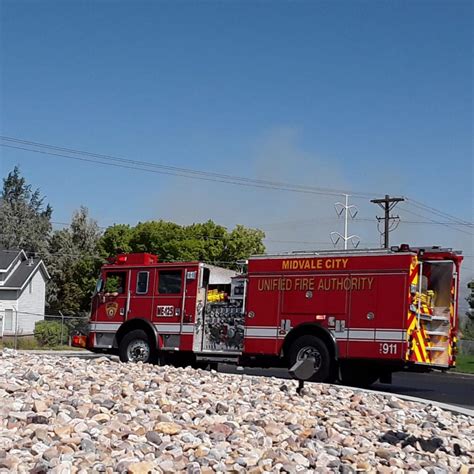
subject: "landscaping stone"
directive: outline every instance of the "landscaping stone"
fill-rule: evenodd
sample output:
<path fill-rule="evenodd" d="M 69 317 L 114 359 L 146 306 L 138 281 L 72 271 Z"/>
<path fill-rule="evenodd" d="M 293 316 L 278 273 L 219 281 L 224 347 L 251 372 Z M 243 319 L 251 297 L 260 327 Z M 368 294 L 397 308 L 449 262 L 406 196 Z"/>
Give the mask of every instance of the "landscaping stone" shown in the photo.
<path fill-rule="evenodd" d="M 401 400 L 393 396 L 357 391 L 344 387 L 307 383 L 304 396 L 296 394 L 297 382 L 271 378 L 223 374 L 217 372 L 141 364 L 122 364 L 103 358 L 92 360 L 25 354 L 4 350 L 0 356 L 0 472 L 86 474 L 90 472 L 111 474 L 116 472 L 133 474 L 166 473 L 210 474 L 216 472 L 258 473 L 341 472 L 415 472 L 433 474 L 474 472 L 474 418 L 445 411 L 435 406 Z"/>

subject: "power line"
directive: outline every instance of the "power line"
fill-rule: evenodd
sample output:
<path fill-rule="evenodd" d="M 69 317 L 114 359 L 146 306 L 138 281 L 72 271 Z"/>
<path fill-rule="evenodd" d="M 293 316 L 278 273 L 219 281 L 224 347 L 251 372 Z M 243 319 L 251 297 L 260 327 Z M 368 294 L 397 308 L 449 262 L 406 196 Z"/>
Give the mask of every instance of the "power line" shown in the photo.
<path fill-rule="evenodd" d="M 427 219 L 432 223 L 442 225 L 456 231 L 461 232 L 468 235 L 474 235 L 474 234 L 463 229 L 460 229 L 456 227 L 453 226 L 457 224 L 451 223 L 443 223 L 432 219 L 428 217 L 410 210 L 399 206 L 399 209 L 410 214 Z"/>
<path fill-rule="evenodd" d="M 291 225 L 292 227 L 309 226 L 313 226 L 316 224 L 323 222 L 333 222 L 337 220 L 337 218 L 326 217 L 328 218 L 315 219 L 307 219 L 288 221 L 277 222 L 264 224 L 259 229 L 264 230 L 272 231 L 287 230 L 288 229 L 277 229 L 269 228 L 274 226 L 278 227 Z M 413 220 L 408 220 L 401 218 L 400 220 L 400 224 L 421 225 L 446 225 L 453 224 L 450 222 L 429 221 Z M 378 220 L 369 218 L 356 218 L 351 222 L 358 223 L 370 223 L 375 224 Z M 474 227 L 474 223 L 467 223 L 465 224 L 455 224 L 467 227 Z"/>
<path fill-rule="evenodd" d="M 0 143 L 0 146 L 69 159 L 135 170 L 202 180 L 251 187 L 331 196 L 335 195 L 339 196 L 348 191 L 337 189 L 270 181 L 196 170 L 165 165 L 149 162 L 129 159 L 67 148 L 4 136 L 0 136 L 2 140 L 16 144 Z M 358 198 L 371 198 L 373 194 L 349 191 Z M 39 149 L 28 148 L 19 144 L 41 148 Z"/>
<path fill-rule="evenodd" d="M 255 179 L 178 167 L 143 161 L 128 159 L 110 155 L 96 153 L 27 140 L 0 135 L 0 139 L 9 143 L 0 143 L 0 146 L 36 153 L 97 164 L 160 174 L 176 176 L 192 179 L 197 179 L 214 182 L 218 182 L 241 186 L 301 193 L 330 196 L 351 193 L 356 199 L 369 199 L 377 194 L 373 194 L 312 186 Z M 451 226 L 455 225 L 472 226 L 471 222 L 461 219 L 411 198 L 405 197 L 407 203 L 424 211 L 450 220 L 445 223 L 435 221 L 423 215 L 412 213 L 421 217 L 429 219 L 431 224 L 443 225 L 461 231 Z M 27 148 L 26 146 L 40 148 L 40 149 Z"/>
<path fill-rule="evenodd" d="M 465 225 L 472 225 L 472 223 L 467 221 L 463 219 L 458 218 L 450 214 L 423 203 L 412 198 L 405 197 L 405 200 L 410 204 L 421 209 L 451 220 L 453 223 Z"/>

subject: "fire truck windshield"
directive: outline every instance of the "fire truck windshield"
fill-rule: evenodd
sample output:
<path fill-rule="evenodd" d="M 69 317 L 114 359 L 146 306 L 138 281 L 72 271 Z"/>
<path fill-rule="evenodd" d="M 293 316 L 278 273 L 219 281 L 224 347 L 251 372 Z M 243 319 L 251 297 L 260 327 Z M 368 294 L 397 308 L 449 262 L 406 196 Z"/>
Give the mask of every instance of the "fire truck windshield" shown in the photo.
<path fill-rule="evenodd" d="M 100 276 L 99 279 L 97 281 L 96 286 L 94 291 L 94 295 L 98 294 L 99 293 L 103 290 L 103 284 L 104 282 L 102 278 Z"/>

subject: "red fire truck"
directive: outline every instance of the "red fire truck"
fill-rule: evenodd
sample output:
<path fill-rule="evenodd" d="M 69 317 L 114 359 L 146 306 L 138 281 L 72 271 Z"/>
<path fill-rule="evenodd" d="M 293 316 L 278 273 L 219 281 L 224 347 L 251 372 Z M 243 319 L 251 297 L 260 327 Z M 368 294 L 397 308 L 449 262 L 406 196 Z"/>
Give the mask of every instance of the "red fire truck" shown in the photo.
<path fill-rule="evenodd" d="M 75 336 L 73 344 L 85 346 L 94 351 L 118 351 L 121 360 L 181 364 L 203 367 L 221 362 L 256 367 L 290 367 L 308 358 L 313 362 L 312 381 L 333 381 L 338 378 L 347 383 L 368 385 L 378 380 L 389 382 L 393 371 L 447 369 L 455 365 L 459 274 L 462 257 L 459 252 L 437 247 L 415 248 L 403 245 L 389 250 L 324 251 L 255 256 L 248 259 L 245 273 L 237 274 L 224 292 L 209 288 L 211 274 L 216 268 L 201 262 L 164 263 L 152 254 L 120 254 L 102 267 L 93 299 L 88 336 Z"/>

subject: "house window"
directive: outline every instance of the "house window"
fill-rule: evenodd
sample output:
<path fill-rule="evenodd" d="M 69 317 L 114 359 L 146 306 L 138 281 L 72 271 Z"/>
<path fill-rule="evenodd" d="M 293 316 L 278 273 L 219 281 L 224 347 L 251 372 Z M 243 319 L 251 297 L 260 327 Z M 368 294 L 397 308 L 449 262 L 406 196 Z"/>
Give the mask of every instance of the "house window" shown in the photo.
<path fill-rule="evenodd" d="M 161 294 L 181 294 L 182 274 L 181 270 L 167 270 L 165 271 L 159 271 L 159 279 L 158 292 Z"/>
<path fill-rule="evenodd" d="M 148 291 L 148 286 L 149 272 L 144 271 L 142 272 L 138 272 L 137 277 L 137 282 L 136 293 L 139 294 L 146 294 Z"/>
<path fill-rule="evenodd" d="M 12 331 L 13 329 L 13 310 L 11 309 L 5 309 L 5 313 L 4 330 L 7 331 Z"/>
<path fill-rule="evenodd" d="M 32 280 L 29 282 L 29 292 L 31 295 L 33 291 Z"/>

